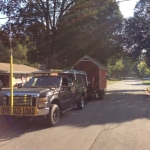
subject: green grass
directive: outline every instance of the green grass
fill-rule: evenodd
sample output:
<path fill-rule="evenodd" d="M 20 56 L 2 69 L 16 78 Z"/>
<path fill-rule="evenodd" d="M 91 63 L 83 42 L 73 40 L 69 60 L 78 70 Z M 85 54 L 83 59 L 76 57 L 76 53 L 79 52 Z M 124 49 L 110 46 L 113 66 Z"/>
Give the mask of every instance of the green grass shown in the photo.
<path fill-rule="evenodd" d="M 150 85 L 150 80 L 141 80 L 141 82 L 145 85 Z"/>
<path fill-rule="evenodd" d="M 150 85 L 150 84 L 150 80 L 141 80 L 141 81 L 144 85 Z M 150 86 L 148 88 L 148 90 L 150 90 Z"/>
<path fill-rule="evenodd" d="M 121 81 L 120 79 L 110 78 L 107 80 L 107 85 L 113 84 L 117 83 Z"/>

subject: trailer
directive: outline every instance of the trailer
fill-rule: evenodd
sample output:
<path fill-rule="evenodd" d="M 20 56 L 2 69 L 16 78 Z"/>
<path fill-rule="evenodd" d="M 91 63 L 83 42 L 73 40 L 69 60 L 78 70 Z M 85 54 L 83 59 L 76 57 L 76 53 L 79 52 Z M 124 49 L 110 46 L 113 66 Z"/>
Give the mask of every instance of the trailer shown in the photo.
<path fill-rule="evenodd" d="M 97 98 L 101 100 L 104 99 L 105 95 L 106 88 L 107 82 L 107 70 L 105 66 L 104 66 L 96 60 L 89 56 L 86 55 L 78 61 L 72 68 L 73 69 L 82 70 L 80 71 L 85 71 L 87 75 L 88 84 L 87 97 L 90 98 L 95 98 L 93 99 Z"/>

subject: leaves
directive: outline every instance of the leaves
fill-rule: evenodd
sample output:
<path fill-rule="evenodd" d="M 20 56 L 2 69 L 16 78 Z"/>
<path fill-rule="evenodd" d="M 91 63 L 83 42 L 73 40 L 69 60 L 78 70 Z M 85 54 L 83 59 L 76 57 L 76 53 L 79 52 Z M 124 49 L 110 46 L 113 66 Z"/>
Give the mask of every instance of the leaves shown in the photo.
<path fill-rule="evenodd" d="M 123 45 L 124 49 L 133 60 L 137 60 L 139 59 L 141 55 L 143 55 L 147 61 L 147 63 L 150 67 L 150 64 L 148 60 L 149 57 L 150 39 L 150 1 L 148 0 L 140 0 L 137 4 L 135 8 L 134 17 L 126 20 L 124 20 L 123 38 Z"/>
<path fill-rule="evenodd" d="M 122 17 L 119 12 L 119 7 L 117 10 L 117 4 L 113 3 L 104 4 L 107 2 L 105 1 L 98 1 L 94 0 L 94 1 L 79 2 L 73 6 L 70 10 L 64 17 L 61 22 L 65 25 L 60 27 L 58 32 L 59 34 L 58 45 L 57 49 L 58 49 L 56 57 L 59 61 L 59 65 L 61 66 L 65 64 L 67 64 L 65 66 L 69 68 L 71 65 L 77 61 L 86 54 L 91 56 L 98 60 L 100 60 L 101 63 L 106 64 L 108 58 L 120 53 L 121 54 L 122 53 L 121 48 L 116 41 L 117 37 L 118 36 L 117 31 L 120 25 L 121 19 Z M 73 12 L 76 10 L 76 13 Z"/>
<path fill-rule="evenodd" d="M 18 51 L 22 49 L 23 50 L 25 46 L 27 50 L 26 55 L 26 59 L 31 63 L 42 63 L 47 64 L 48 69 L 52 67 L 58 68 L 68 68 L 71 66 L 83 56 L 86 54 L 91 56 L 100 61 L 101 63 L 106 64 L 108 58 L 115 55 L 118 57 L 122 54 L 122 49 L 117 40 L 119 38 L 118 34 L 122 17 L 119 10 L 117 3 L 113 3 L 109 0 L 88 0 L 90 1 L 80 0 L 76 1 L 72 0 L 32 0 L 28 1 L 24 0 L 10 0 L 8 4 L 4 1 L 0 2 L 1 10 L 2 12 L 11 18 L 11 25 L 9 21 L 2 27 L 8 35 L 10 31 L 10 24 L 12 29 L 13 46 Z M 24 47 L 18 47 L 18 44 L 22 45 Z M 22 58 L 20 55 L 17 59 Z"/>

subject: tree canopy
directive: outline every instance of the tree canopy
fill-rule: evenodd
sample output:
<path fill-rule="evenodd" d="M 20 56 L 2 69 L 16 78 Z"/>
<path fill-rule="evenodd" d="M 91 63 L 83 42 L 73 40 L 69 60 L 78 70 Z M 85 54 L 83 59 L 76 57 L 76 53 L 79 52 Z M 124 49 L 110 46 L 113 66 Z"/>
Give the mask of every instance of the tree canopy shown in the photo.
<path fill-rule="evenodd" d="M 122 36 L 123 34 L 123 45 L 124 49 L 132 59 L 132 60 L 136 60 L 139 59 L 142 54 L 145 58 L 146 63 L 150 66 L 150 28 L 150 0 L 140 0 L 136 5 L 134 11 L 134 17 L 124 20 L 124 24 L 123 31 Z"/>
<path fill-rule="evenodd" d="M 12 30 L 13 46 L 14 48 L 27 50 L 26 53 L 27 56 L 25 57 L 29 63 L 42 63 L 47 64 L 47 68 L 56 67 L 69 67 L 81 57 L 86 54 L 92 56 L 98 60 L 102 63 L 106 64 L 108 58 L 114 56 L 114 55 L 119 56 L 122 52 L 121 47 L 117 41 L 119 29 L 121 25 L 122 16 L 119 10 L 117 3 L 112 3 L 112 0 L 88 0 L 90 1 L 82 0 L 28 0 L 30 1 L 22 0 L 7 0 L 9 1 L 2 0 L 0 3 L 0 11 L 9 17 L 8 21 L 2 28 L 8 35 L 10 28 L 10 24 Z"/>
<path fill-rule="evenodd" d="M 110 3 L 110 1 L 104 1 L 90 0 L 92 1 L 87 1 L 83 3 L 79 2 L 77 3 L 71 8 L 69 13 L 65 15 L 61 23 L 65 22 L 66 23 L 62 26 L 61 26 L 59 31 L 60 35 L 59 36 L 61 41 L 58 42 L 59 44 L 57 48 L 57 53 L 56 58 L 59 58 L 59 65 L 64 64 L 66 64 L 66 67 L 69 66 L 69 62 L 75 63 L 78 60 L 86 54 L 91 56 L 98 60 L 102 63 L 105 64 L 107 63 L 107 59 L 112 56 L 121 54 L 122 50 L 122 49 L 118 44 L 116 39 L 118 35 L 118 31 L 121 26 L 121 21 L 122 17 L 119 10 L 118 5 L 115 3 Z"/>

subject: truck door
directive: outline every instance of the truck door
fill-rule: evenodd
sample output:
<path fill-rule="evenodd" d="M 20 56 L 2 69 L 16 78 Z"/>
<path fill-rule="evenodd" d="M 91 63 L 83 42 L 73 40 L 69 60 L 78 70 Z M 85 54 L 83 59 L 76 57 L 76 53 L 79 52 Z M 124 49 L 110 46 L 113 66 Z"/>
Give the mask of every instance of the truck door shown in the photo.
<path fill-rule="evenodd" d="M 86 77 L 82 75 L 76 75 L 76 83 L 77 81 L 76 86 L 76 100 L 79 100 L 80 99 L 82 94 L 84 93 L 86 96 L 87 90 L 86 81 Z"/>
<path fill-rule="evenodd" d="M 72 100 L 72 93 L 69 86 L 68 85 L 68 79 L 65 77 L 63 77 L 62 80 L 62 84 L 60 92 L 60 95 L 62 107 L 63 110 L 70 108 Z"/>

